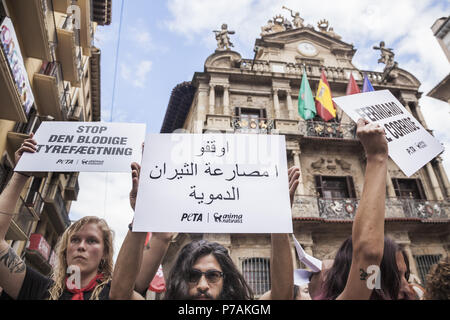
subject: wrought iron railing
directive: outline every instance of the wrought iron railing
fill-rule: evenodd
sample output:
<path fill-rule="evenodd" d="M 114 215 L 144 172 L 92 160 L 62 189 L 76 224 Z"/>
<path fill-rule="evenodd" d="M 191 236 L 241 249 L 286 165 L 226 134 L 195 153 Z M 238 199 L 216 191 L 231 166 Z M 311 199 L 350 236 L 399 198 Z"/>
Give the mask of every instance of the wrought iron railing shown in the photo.
<path fill-rule="evenodd" d="M 347 139 L 356 139 L 356 126 L 354 123 L 346 124 L 334 122 L 310 121 L 306 121 L 300 123 L 300 130 L 305 136 L 314 137 L 332 138 Z"/>
<path fill-rule="evenodd" d="M 319 217 L 334 220 L 352 220 L 354 219 L 359 202 L 359 200 L 350 198 L 346 199 L 319 198 L 318 197 L 318 201 Z"/>
<path fill-rule="evenodd" d="M 449 217 L 450 204 L 446 201 L 434 201 L 414 199 L 404 198 L 403 199 L 399 199 L 402 203 L 404 212 L 407 217 L 425 219 L 448 219 Z"/>
<path fill-rule="evenodd" d="M 296 218 L 300 217 L 311 218 L 322 218 L 332 220 L 353 220 L 357 210 L 360 199 L 350 198 L 322 198 L 311 195 L 297 195 L 294 197 L 293 210 L 293 216 Z M 393 198 L 386 198 L 386 218 L 417 218 L 425 220 L 444 220 L 449 219 L 450 203 L 448 200 L 436 201 L 391 197 Z"/>
<path fill-rule="evenodd" d="M 236 133 L 252 133 L 265 134 L 269 134 L 274 127 L 274 121 L 264 118 L 240 116 L 242 117 L 232 117 L 232 125 Z"/>

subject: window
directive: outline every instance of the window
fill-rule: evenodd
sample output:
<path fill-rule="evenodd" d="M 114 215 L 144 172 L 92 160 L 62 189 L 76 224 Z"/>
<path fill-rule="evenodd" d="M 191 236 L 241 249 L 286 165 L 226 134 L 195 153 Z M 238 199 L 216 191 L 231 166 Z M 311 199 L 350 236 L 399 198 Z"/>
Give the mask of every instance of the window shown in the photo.
<path fill-rule="evenodd" d="M 411 198 L 415 199 L 426 200 L 425 194 L 423 188 L 421 181 L 418 179 L 399 179 L 393 178 L 392 180 L 395 191 L 397 197 L 402 198 Z"/>
<path fill-rule="evenodd" d="M 323 176 L 319 175 L 315 177 L 316 190 L 320 198 L 337 199 L 356 198 L 355 188 L 354 187 L 353 178 L 350 176 L 343 177 Z"/>
<path fill-rule="evenodd" d="M 414 255 L 414 259 L 415 259 L 419 274 L 420 277 L 422 281 L 422 284 L 425 285 L 426 283 L 426 277 L 429 272 L 432 265 L 437 264 L 440 260 L 442 256 L 442 255 L 438 254 L 440 255 Z"/>
<path fill-rule="evenodd" d="M 266 119 L 266 109 L 256 109 L 236 107 L 235 110 L 235 114 L 237 119 L 238 125 L 240 132 L 245 133 L 258 133 L 262 130 L 266 130 L 268 126 Z"/>
<path fill-rule="evenodd" d="M 259 296 L 270 290 L 271 286 L 270 271 L 270 258 L 246 258 L 242 260 L 242 273 L 249 286 L 251 287 L 255 296 Z"/>

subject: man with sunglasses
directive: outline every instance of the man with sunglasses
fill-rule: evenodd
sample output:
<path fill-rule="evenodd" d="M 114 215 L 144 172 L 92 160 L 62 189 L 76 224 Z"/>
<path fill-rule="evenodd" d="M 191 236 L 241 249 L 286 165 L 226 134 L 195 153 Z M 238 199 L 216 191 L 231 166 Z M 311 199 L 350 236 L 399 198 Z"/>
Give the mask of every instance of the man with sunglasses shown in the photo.
<path fill-rule="evenodd" d="M 219 244 L 205 240 L 192 241 L 183 247 L 170 271 L 166 284 L 167 290 L 163 299 L 197 299 L 246 300 L 254 298 L 251 289 L 233 262 L 226 248 Z M 149 249 L 144 251 L 146 233 L 132 232 L 130 228 L 119 253 L 114 270 L 110 294 L 110 299 L 136 299 L 133 290 L 144 294 L 154 276 L 166 253 L 169 246 L 172 234 L 168 233 L 153 233 L 149 243 Z M 284 261 L 292 261 L 292 255 L 289 234 L 271 234 L 271 241 L 272 246 L 271 255 L 271 299 L 276 300 L 284 300 L 293 299 L 293 264 L 285 264 Z M 130 202 L 133 209 L 137 195 L 140 167 L 137 163 L 132 163 L 132 189 L 130 193 Z M 294 194 L 299 182 L 299 168 L 293 166 L 288 172 L 290 200 L 292 206 Z"/>

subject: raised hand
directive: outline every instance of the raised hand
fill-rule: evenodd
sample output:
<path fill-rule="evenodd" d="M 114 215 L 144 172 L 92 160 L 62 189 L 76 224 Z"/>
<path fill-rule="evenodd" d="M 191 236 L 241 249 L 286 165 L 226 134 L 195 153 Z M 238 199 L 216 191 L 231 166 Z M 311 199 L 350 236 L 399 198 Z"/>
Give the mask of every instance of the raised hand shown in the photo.
<path fill-rule="evenodd" d="M 29 138 L 25 140 L 24 141 L 21 145 L 21 146 L 15 153 L 15 163 L 17 164 L 24 152 L 35 153 L 37 148 L 36 149 L 37 142 L 33 139 L 34 135 L 33 133 L 30 133 Z"/>
<path fill-rule="evenodd" d="M 292 208 L 293 205 L 294 195 L 299 183 L 300 170 L 299 168 L 294 166 L 294 167 L 289 168 L 288 172 L 289 188 L 290 202 Z"/>
<path fill-rule="evenodd" d="M 359 119 L 357 123 L 357 135 L 363 146 L 365 150 L 367 158 L 379 157 L 383 158 L 387 158 L 388 154 L 388 147 L 384 129 L 378 124 L 370 123 L 364 119 Z"/>
<path fill-rule="evenodd" d="M 138 163 L 134 162 L 131 164 L 132 174 L 132 189 L 129 194 L 130 204 L 133 210 L 135 210 L 135 207 L 137 196 L 139 181 L 139 179 L 141 167 Z"/>

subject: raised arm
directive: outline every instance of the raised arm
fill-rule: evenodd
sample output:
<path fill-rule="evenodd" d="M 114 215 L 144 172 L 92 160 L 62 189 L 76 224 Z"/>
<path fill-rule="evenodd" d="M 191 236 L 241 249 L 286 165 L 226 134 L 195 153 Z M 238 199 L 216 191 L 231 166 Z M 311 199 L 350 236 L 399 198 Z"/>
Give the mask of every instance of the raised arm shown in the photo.
<path fill-rule="evenodd" d="M 372 291 L 368 286 L 367 276 L 371 274 L 369 267 L 379 267 L 383 256 L 384 242 L 384 229 L 386 186 L 386 179 L 388 152 L 388 148 L 386 139 L 384 129 L 377 124 L 369 123 L 366 120 L 360 119 L 357 124 L 357 134 L 365 150 L 367 161 L 362 195 L 353 224 L 352 233 L 352 243 L 353 247 L 352 262 L 346 285 L 344 291 L 339 295 L 337 299 L 365 300 L 370 298 Z"/>
<path fill-rule="evenodd" d="M 141 300 L 144 298 L 134 291 L 136 278 L 140 269 L 146 236 L 146 232 L 136 232 L 128 231 L 128 232 L 120 250 L 114 269 L 109 298 L 113 300 L 127 300 L 131 299 L 136 300 Z M 130 193 L 130 202 L 133 209 L 134 209 L 139 181 L 140 166 L 136 163 L 132 163 L 132 189 Z"/>
<path fill-rule="evenodd" d="M 144 250 L 142 264 L 136 281 L 135 288 L 136 291 L 143 295 L 148 288 L 150 283 L 153 279 L 157 272 L 159 267 L 160 266 L 169 246 L 172 237 L 172 233 L 159 233 L 153 232 L 148 245 Z"/>
<path fill-rule="evenodd" d="M 25 275 L 25 264 L 10 246 L 6 242 L 5 237 L 13 217 L 16 204 L 19 199 L 21 191 L 29 178 L 25 175 L 15 172 L 12 176 L 6 187 L 0 195 L 0 285 L 7 294 L 14 299 L 18 297 Z M 17 163 L 24 152 L 35 152 L 37 143 L 33 139 L 33 133 L 29 138 L 25 140 L 20 149 L 15 152 L 15 161 Z"/>
<path fill-rule="evenodd" d="M 289 234 L 272 234 L 271 237 L 271 281 L 272 287 L 271 289 L 270 298 L 274 300 L 289 300 L 293 299 L 294 284 L 293 273 L 294 271 L 292 254 Z M 288 171 L 290 202 L 292 208 L 295 192 L 295 191 L 299 183 L 298 177 L 299 179 L 300 172 L 298 167 L 291 167 Z"/>

